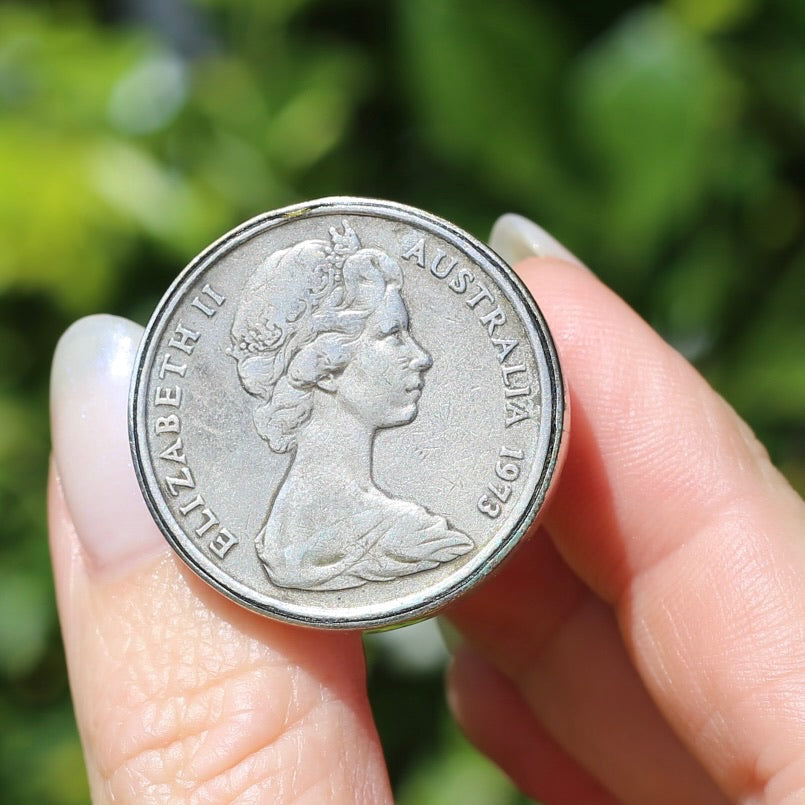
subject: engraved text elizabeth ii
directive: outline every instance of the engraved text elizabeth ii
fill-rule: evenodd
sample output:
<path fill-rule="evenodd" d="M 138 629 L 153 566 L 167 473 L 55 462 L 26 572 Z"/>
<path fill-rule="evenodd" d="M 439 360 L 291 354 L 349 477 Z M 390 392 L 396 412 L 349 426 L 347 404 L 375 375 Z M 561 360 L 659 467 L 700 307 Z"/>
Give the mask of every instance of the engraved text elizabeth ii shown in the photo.
<path fill-rule="evenodd" d="M 346 220 L 342 232 L 330 227 L 328 240 L 305 240 L 271 254 L 248 278 L 233 324 L 231 355 L 236 359 L 242 387 L 260 401 L 254 412 L 254 426 L 273 452 L 293 452 L 287 474 L 270 504 L 265 525 L 256 538 L 257 553 L 273 585 L 308 590 L 339 590 L 417 573 L 456 559 L 475 547 L 471 539 L 416 503 L 395 498 L 377 487 L 372 474 L 374 436 L 379 429 L 402 426 L 415 420 L 425 372 L 433 365 L 430 356 L 409 332 L 408 311 L 402 295 L 402 270 L 392 257 L 380 249 L 364 247 Z"/>

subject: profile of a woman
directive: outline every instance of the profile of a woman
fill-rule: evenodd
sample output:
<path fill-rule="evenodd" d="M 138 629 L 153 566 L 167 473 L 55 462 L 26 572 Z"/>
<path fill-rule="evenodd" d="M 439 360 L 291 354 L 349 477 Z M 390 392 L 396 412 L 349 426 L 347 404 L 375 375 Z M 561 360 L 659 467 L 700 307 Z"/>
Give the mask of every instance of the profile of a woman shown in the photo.
<path fill-rule="evenodd" d="M 425 376 L 433 361 L 409 331 L 408 311 L 402 295 L 402 272 L 397 262 L 381 249 L 364 248 L 346 221 L 341 231 L 330 227 L 328 240 L 306 240 L 273 253 L 250 275 L 234 319 L 231 350 L 243 388 L 260 401 L 253 414 L 256 430 L 274 452 L 292 453 L 288 470 L 272 501 L 265 524 L 256 539 L 257 553 L 273 585 L 308 590 L 337 590 L 358 586 L 370 581 L 386 581 L 437 567 L 470 551 L 474 545 L 470 538 L 416 503 L 396 498 L 376 486 L 371 469 L 376 431 L 406 425 L 415 419 Z"/>

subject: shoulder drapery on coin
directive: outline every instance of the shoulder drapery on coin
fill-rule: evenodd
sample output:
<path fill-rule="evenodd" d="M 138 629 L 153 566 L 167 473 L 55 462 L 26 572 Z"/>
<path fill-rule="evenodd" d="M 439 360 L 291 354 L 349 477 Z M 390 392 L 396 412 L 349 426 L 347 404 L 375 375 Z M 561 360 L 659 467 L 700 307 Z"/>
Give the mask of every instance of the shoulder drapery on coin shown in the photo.
<path fill-rule="evenodd" d="M 204 579 L 241 604 L 277 618 L 318 627 L 367 628 L 402 622 L 431 613 L 485 576 L 509 552 L 538 513 L 558 464 L 565 408 L 562 383 L 554 348 L 538 308 L 508 267 L 486 247 L 447 222 L 403 205 L 363 199 L 331 198 L 283 209 L 251 220 L 214 243 L 185 269 L 164 297 L 147 328 L 132 385 L 130 430 L 135 466 L 148 506 L 173 548 Z"/>

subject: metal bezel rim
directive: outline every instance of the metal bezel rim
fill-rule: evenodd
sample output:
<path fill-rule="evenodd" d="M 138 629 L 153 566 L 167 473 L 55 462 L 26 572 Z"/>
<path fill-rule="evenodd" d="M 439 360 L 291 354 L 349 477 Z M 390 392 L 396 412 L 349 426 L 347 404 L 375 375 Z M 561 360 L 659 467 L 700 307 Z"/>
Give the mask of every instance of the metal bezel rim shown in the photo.
<path fill-rule="evenodd" d="M 336 196 L 293 205 L 259 215 L 237 226 L 209 245 L 182 270 L 162 297 L 148 324 L 137 354 L 129 395 L 129 438 L 135 472 L 150 513 L 173 549 L 190 568 L 218 591 L 238 604 L 261 614 L 294 624 L 326 629 L 366 629 L 387 628 L 430 616 L 495 570 L 516 545 L 535 520 L 542 507 L 555 476 L 562 453 L 562 440 L 567 412 L 565 389 L 555 346 L 541 311 L 517 275 L 492 249 L 446 220 L 416 208 L 394 202 L 344 196 Z M 141 381 L 150 347 L 159 334 L 158 322 L 177 304 L 180 290 L 202 271 L 206 264 L 259 233 L 290 219 L 302 216 L 332 214 L 369 214 L 373 211 L 424 220 L 480 253 L 503 275 L 529 314 L 545 359 L 550 380 L 551 416 L 547 453 L 537 484 L 520 518 L 486 563 L 448 586 L 446 590 L 412 605 L 378 617 L 352 618 L 334 616 L 326 619 L 294 614 L 247 599 L 230 589 L 187 553 L 170 524 L 165 520 L 150 484 L 140 441 Z"/>

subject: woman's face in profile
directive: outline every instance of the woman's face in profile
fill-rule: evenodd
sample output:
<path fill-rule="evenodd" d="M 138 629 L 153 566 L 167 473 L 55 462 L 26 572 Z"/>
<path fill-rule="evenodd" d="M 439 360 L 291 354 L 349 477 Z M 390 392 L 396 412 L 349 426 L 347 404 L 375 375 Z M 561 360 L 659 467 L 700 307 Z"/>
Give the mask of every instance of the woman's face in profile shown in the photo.
<path fill-rule="evenodd" d="M 409 423 L 416 417 L 419 399 L 424 382 L 423 375 L 432 365 L 432 358 L 410 335 L 407 308 L 398 290 L 389 288 L 384 297 L 368 318 L 353 358 L 338 378 L 335 394 L 343 405 L 369 427 L 386 428 Z"/>

